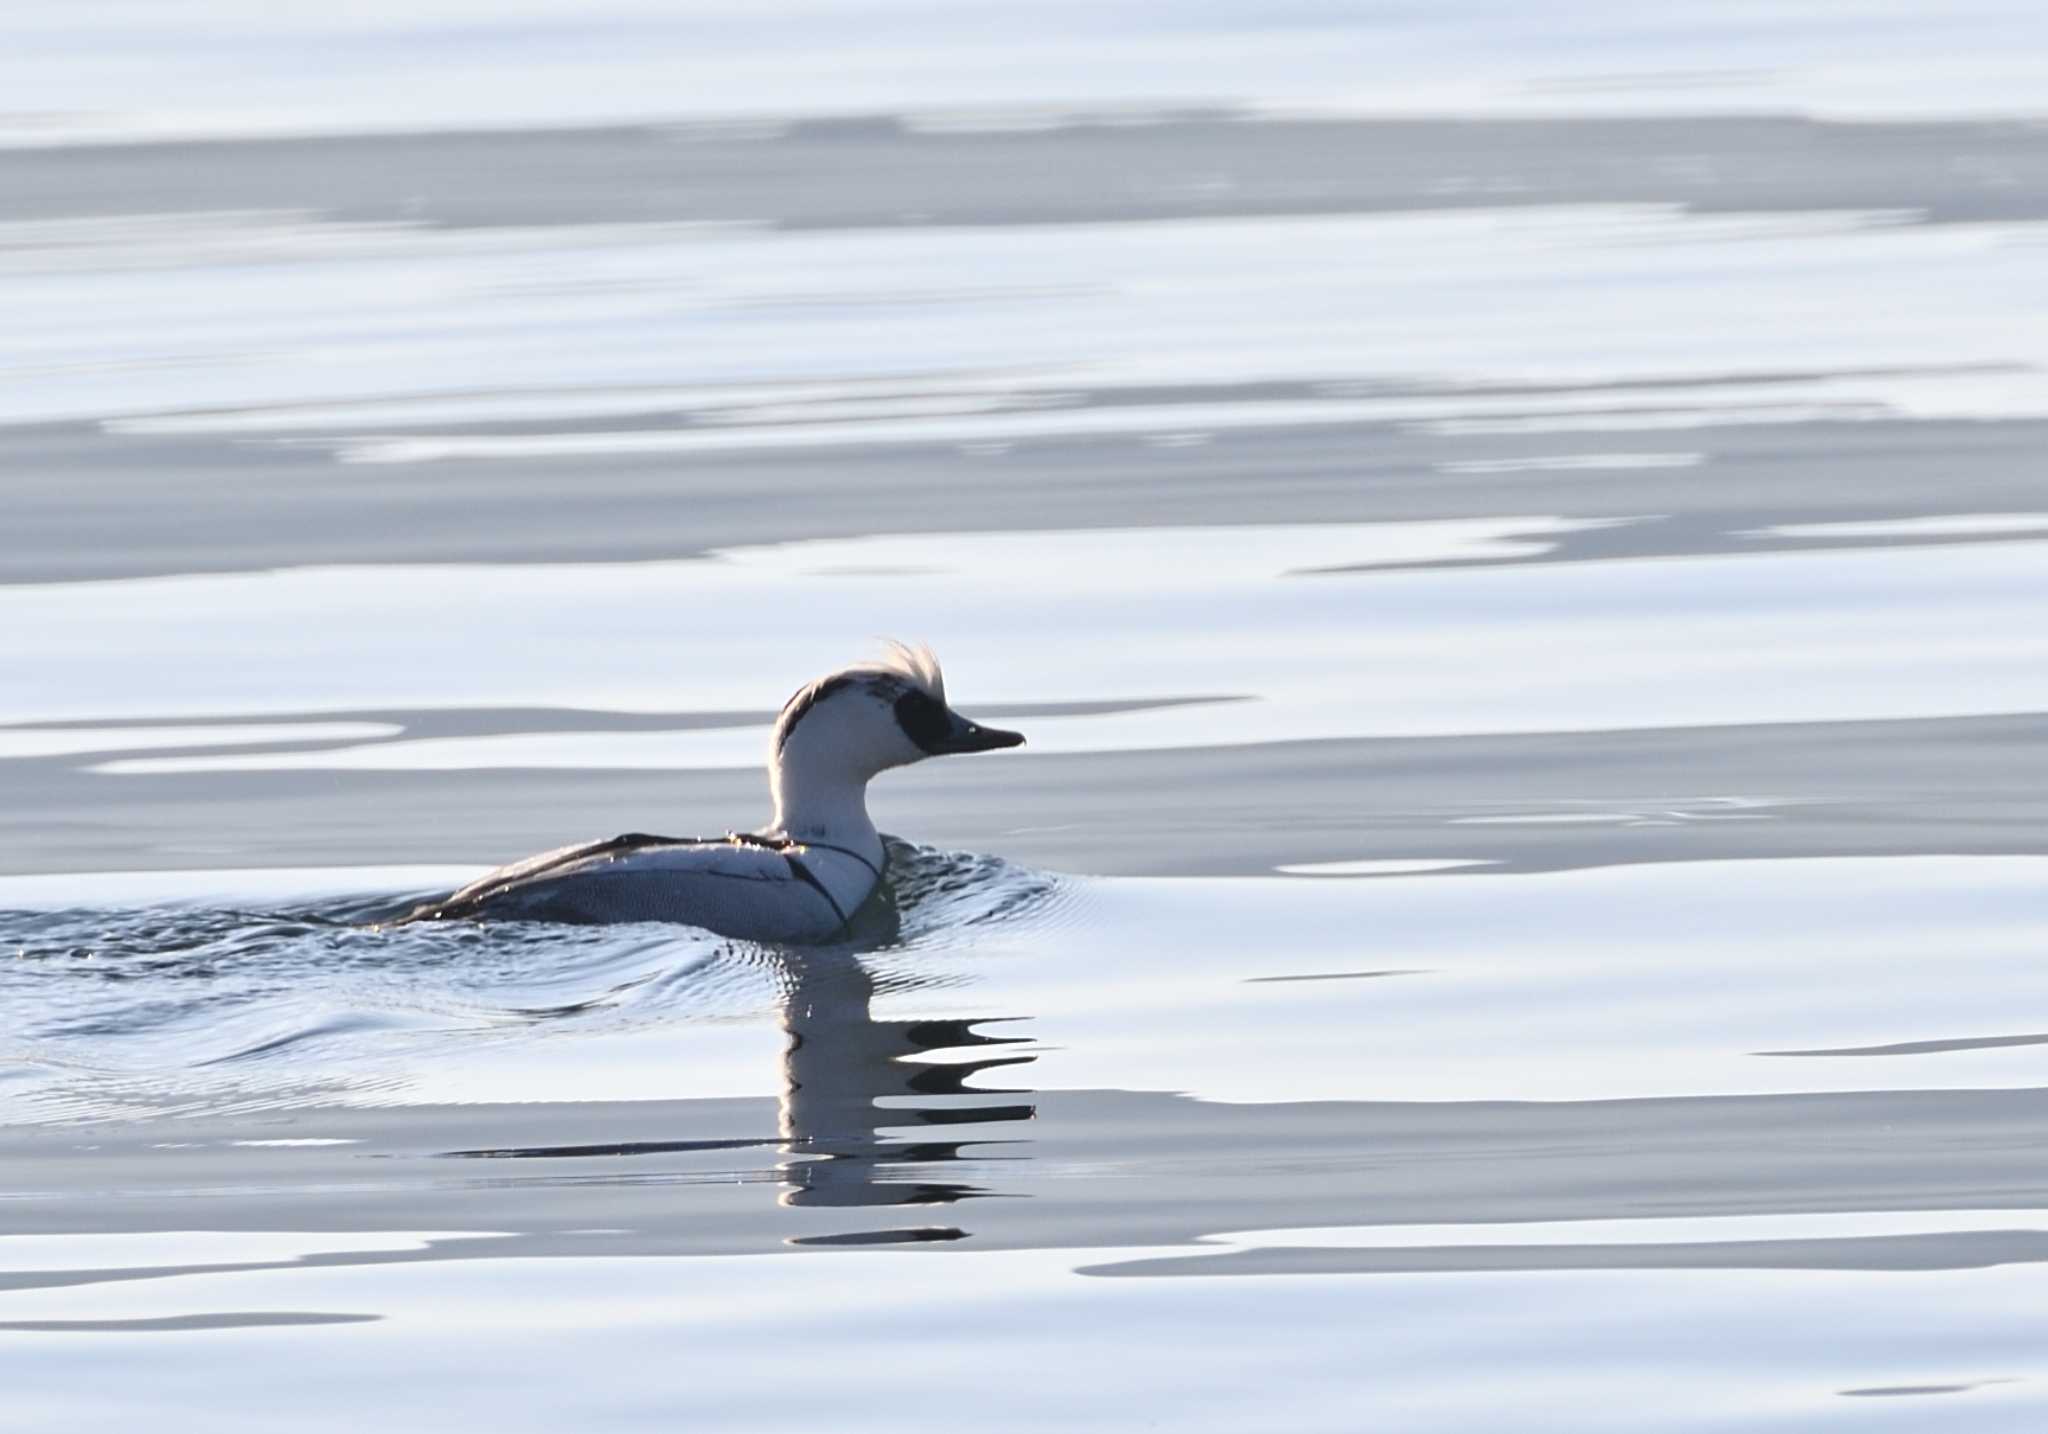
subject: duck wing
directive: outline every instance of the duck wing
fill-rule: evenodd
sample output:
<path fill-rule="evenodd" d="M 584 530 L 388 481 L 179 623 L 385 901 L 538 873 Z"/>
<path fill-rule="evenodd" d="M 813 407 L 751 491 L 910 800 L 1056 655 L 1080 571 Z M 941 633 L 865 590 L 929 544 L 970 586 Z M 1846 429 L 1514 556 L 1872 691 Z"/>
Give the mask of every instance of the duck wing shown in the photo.
<path fill-rule="evenodd" d="M 430 903 L 401 918 L 401 923 L 457 919 L 494 919 L 596 924 L 644 921 L 682 922 L 726 934 L 770 941 L 828 940 L 845 922 L 835 903 L 798 860 L 771 846 L 633 833 L 560 848 L 491 872 L 439 902 Z"/>
<path fill-rule="evenodd" d="M 431 920 L 458 919 L 481 915 L 492 898 L 532 880 L 539 879 L 589 860 L 659 846 L 696 844 L 696 839 L 657 836 L 643 833 L 628 833 L 609 838 L 563 846 L 496 869 L 466 885 L 440 901 L 423 904 L 391 924 Z"/>

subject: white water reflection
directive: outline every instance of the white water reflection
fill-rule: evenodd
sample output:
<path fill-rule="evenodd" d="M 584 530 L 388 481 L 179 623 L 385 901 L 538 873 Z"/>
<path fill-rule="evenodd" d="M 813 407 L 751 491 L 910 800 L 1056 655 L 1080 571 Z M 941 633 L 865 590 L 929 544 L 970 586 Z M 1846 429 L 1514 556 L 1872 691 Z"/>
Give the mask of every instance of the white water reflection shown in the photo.
<path fill-rule="evenodd" d="M 53 1236 L 30 1234 L 0 1234 L 0 1267 L 13 1275 L 94 1268 L 125 1271 L 182 1270 L 196 1265 L 268 1267 L 298 1263 L 309 1256 L 397 1252 L 426 1249 L 432 1242 L 465 1239 L 490 1239 L 492 1235 L 463 1231 L 408 1232 L 402 1236 L 356 1231 L 274 1231 L 187 1229 Z"/>
<path fill-rule="evenodd" d="M 168 748 L 257 746 L 289 742 L 336 743 L 397 736 L 405 729 L 395 724 L 370 722 L 310 722 L 297 724 L 232 723 L 60 728 L 0 727 L 0 760 Z"/>
<path fill-rule="evenodd" d="M 1217 1100 L 1566 1100 L 1803 1091 L 2015 1087 L 2038 1083 L 2038 1049 L 2019 1045 L 1896 1056 L 1784 1059 L 1764 1052 L 2039 1030 L 2028 1010 L 2048 1006 L 2048 979 L 2034 959 L 2048 933 L 2039 859 L 1916 859 L 1690 863 L 1517 876 L 1391 876 L 1368 881 L 1124 880 L 1083 884 L 1056 941 L 1020 932 L 995 944 L 1006 956 L 984 991 L 1003 1008 L 1034 1012 L 1064 1047 L 1039 1066 L 1041 1088 L 1118 1085 L 1137 1067 L 1160 1085 Z M 1349 973 L 1363 965 L 1424 969 L 1400 980 L 1314 982 L 1241 985 L 1246 975 Z M 1220 1062 L 1200 1032 L 1258 1058 Z"/>
<path fill-rule="evenodd" d="M 1651 561 L 1520 562 L 1601 524 L 1537 517 L 1471 521 L 1248 528 L 921 535 L 791 543 L 672 563 L 316 569 L 0 589 L 0 617 L 20 655 L 0 677 L 0 707 L 25 721 L 236 713 L 297 710 L 526 705 L 642 711 L 766 712 L 807 675 L 839 666 L 878 632 L 912 633 L 944 652 L 987 716 L 1020 704 L 1154 701 L 1220 691 L 1259 699 L 1032 719 L 1022 762 L 1046 752 L 1110 751 L 1347 737 L 1558 731 L 1946 716 L 2048 709 L 2048 636 L 2033 619 L 2048 592 L 2048 546 L 2030 542 L 1783 552 Z M 307 751 L 114 758 L 96 769 L 116 774 L 316 768 L 422 770 L 501 766 L 679 769 L 756 766 L 765 725 L 654 732 L 553 731 L 387 741 Z M 276 654 L 257 671 L 242 659 L 252 648 Z M 1454 565 L 1388 572 L 1384 565 L 1419 562 Z M 158 626 L 137 630 L 138 607 Z"/>
<path fill-rule="evenodd" d="M 1646 1215 L 1638 1218 L 1551 1221 L 1547 1220 L 1281 1229 L 1219 1233 L 1216 1244 L 1245 1249 L 1312 1246 L 1328 1249 L 1399 1249 L 1501 1246 L 1588 1246 L 1882 1238 L 1974 1232 L 2048 1232 L 2048 1209 L 2002 1208 L 1981 1210 L 1855 1211 L 1709 1216 Z"/>
<path fill-rule="evenodd" d="M 1776 405 L 1933 419 L 2048 414 L 2048 345 L 2010 315 L 2048 301 L 2038 221 L 1908 224 L 1886 210 L 1786 215 L 1743 230 L 1668 202 L 1118 223 L 801 232 L 668 222 L 463 229 L 329 222 L 298 212 L 126 217 L 100 226 L 0 225 L 1 422 L 116 419 L 159 433 L 347 434 L 323 445 L 364 461 L 682 453 L 856 442 L 1012 442 L 1358 422 L 1613 424 L 1615 409 L 1700 423 L 1756 421 Z M 1343 381 L 1319 397 L 1167 404 L 1133 386 Z M 601 431 L 376 434 L 375 424 L 618 419 Z M 722 412 L 722 422 L 686 430 L 656 421 L 681 407 Z M 1077 407 L 1062 399 L 1085 387 L 1124 401 Z M 848 405 L 788 421 L 820 401 Z"/>
<path fill-rule="evenodd" d="M 165 1041 L 79 1032 L 40 1043 L 39 1057 L 154 1048 L 151 1101 L 199 1096 L 147 1173 L 95 1148 L 134 1130 L 73 1124 L 35 1132 L 38 1157 L 119 1174 L 121 1190 L 74 1192 L 32 1162 L 12 1165 L 11 1209 L 114 1222 L 223 1221 L 222 1233 L 43 1234 L 0 1241 L 13 1261 L 0 1338 L 38 1341 L 9 1406 L 83 1417 L 132 1409 L 131 1383 L 84 1377 L 112 1356 L 164 1398 L 291 1403 L 314 1428 L 344 1403 L 309 1397 L 303 1363 L 253 1358 L 292 1326 L 320 1326 L 322 1377 L 405 1379 L 414 1406 L 482 1411 L 506 1428 L 559 1426 L 592 1386 L 753 1420 L 828 1416 L 801 1391 L 763 1391 L 749 1360 L 767 1337 L 799 1340 L 849 1427 L 886 1427 L 876 1368 L 906 1347 L 944 1353 L 920 1397 L 1013 1377 L 1019 1361 L 1061 1370 L 1002 1404 L 1071 1422 L 1100 1404 L 1171 1414 L 1178 1427 L 1244 1428 L 1242 1399 L 1294 1429 L 1352 1428 L 1361 1384 L 1408 1429 L 1474 1430 L 1547 1409 L 1575 1429 L 1639 1429 L 1645 1400 L 1676 1401 L 1660 1427 L 1724 1429 L 1767 1400 L 1797 1429 L 1863 1391 L 1945 1389 L 2027 1424 L 2040 1403 L 2024 1329 L 2039 1311 L 2040 1210 L 1996 1207 L 2034 1159 L 2022 1146 L 2038 1046 L 1787 1061 L 1757 1051 L 2011 1031 L 2048 1002 L 2042 858 L 1702 862 L 1521 876 L 1386 872 L 1371 880 L 1065 881 L 998 921 L 946 920 L 882 951 L 765 959 L 621 929 L 613 960 L 556 937 L 524 971 L 470 954 L 391 983 L 375 956 L 292 966 L 278 1019 L 367 1003 L 392 1018 L 262 1059 L 194 1067 Z M 282 898 L 296 890 L 384 887 L 408 872 L 101 877 L 94 901 Z M 1030 1013 L 1029 1026 L 983 1025 L 981 1036 L 1029 1034 L 1028 1097 L 975 1092 L 974 1025 L 992 1012 Z M 433 1160 L 485 1124 L 577 1143 Z M 73 904 L 79 878 L 7 878 L 0 905 Z M 665 1164 L 608 1144 L 625 1128 L 712 1148 Z M 75 1083 L 103 1116 L 117 1073 L 51 1061 L 37 1078 Z M 342 1208 L 371 1228 L 330 1235 L 292 1229 L 293 1211 Z M 875 1245 L 962 1251 L 966 1258 L 842 1263 Z M 1612 1416 L 1615 1363 L 1645 1370 L 1643 1396 Z M 1475 1362 L 1551 1373 L 1500 1387 L 1463 1377 Z M 1827 1091 L 1873 1091 L 1856 1124 L 1826 1112 Z M 1144 1350 L 1099 1358 L 1108 1327 L 1145 1330 Z M 691 978 L 708 954 L 743 980 L 736 991 Z M 2002 1085 L 2015 1102 L 1979 1130 L 1970 1117 Z M 504 1021 L 545 987 L 554 1017 Z M 402 1224 L 428 1206 L 472 1221 Z"/>
<path fill-rule="evenodd" d="M 1207 1101 L 1565 1101 L 1865 1091 L 2021 1088 L 2037 1084 L 2048 975 L 2037 955 L 2048 936 L 2048 859 L 1915 857 L 1666 863 L 1529 874 L 1387 873 L 1368 879 L 1061 879 L 1047 900 L 993 922 L 951 922 L 886 955 L 871 992 L 864 972 L 820 984 L 822 1050 L 852 1052 L 891 1022 L 1027 1014 L 1053 1046 L 1031 1071 L 1037 1090 L 1170 1089 Z M 203 1027 L 46 1049 L 133 1064 L 191 1059 L 260 1049 L 281 1030 L 319 1033 L 280 1073 L 343 1095 L 359 1080 L 377 1104 L 633 1100 L 675 1090 L 720 1097 L 769 1089 L 765 1009 L 776 1004 L 759 959 L 681 927 L 565 932 L 549 967 L 514 975 L 485 960 L 503 992 L 432 965 L 394 986 L 309 983 L 300 997 L 207 1016 Z M 281 881 L 192 873 L 106 878 L 99 900 L 181 887 L 187 900 L 281 887 Z M 79 878 L 8 878 L 0 900 L 34 909 L 75 903 Z M 506 1004 L 583 1012 L 573 1024 L 527 1027 Z M 829 1006 L 849 989 L 870 1002 L 849 1025 Z M 354 961 L 371 961 L 391 937 L 348 939 Z M 1363 968 L 1404 971 L 1401 980 L 1301 979 L 1354 976 Z M 334 889 L 348 874 L 301 875 L 301 887 Z M 223 1067 L 224 1089 L 264 1073 Z"/>
<path fill-rule="evenodd" d="M 1410 859 L 1369 859 L 1287 864 L 1276 868 L 1281 874 L 1310 876 L 1363 876 L 1406 875 L 1490 865 L 1490 862 L 1465 859 L 1414 858 Z"/>
<path fill-rule="evenodd" d="M 1927 517 L 1800 524 L 1781 524 L 1755 530 L 1745 536 L 1805 539 L 1847 539 L 2004 537 L 2025 534 L 2048 534 L 2048 513 L 1967 513 Z"/>
<path fill-rule="evenodd" d="M 804 1254 L 710 1260 L 606 1259 L 596 1233 L 589 1253 L 549 1259 L 308 1266 L 284 1281 L 266 1271 L 33 1291 L 13 1299 L 9 1319 L 51 1322 L 12 1382 L 13 1407 L 112 1425 L 147 1416 L 169 1395 L 206 1398 L 209 1411 L 293 1409 L 296 1428 L 342 1431 L 360 1426 L 363 1391 L 403 1380 L 409 1409 L 451 1409 L 502 1430 L 551 1430 L 590 1416 L 593 1385 L 621 1423 L 669 1419 L 678 1408 L 719 1427 L 900 1429 L 907 1352 L 933 1352 L 915 1367 L 918 1406 L 970 1410 L 990 1428 L 1123 1429 L 1134 1409 L 1178 1429 L 1351 1433 L 1363 1412 L 1425 1434 L 1535 1423 L 1599 1434 L 1732 1429 L 1804 1430 L 1847 1419 L 1888 1428 L 2019 1431 L 2038 1426 L 2044 1407 L 2037 1351 L 2015 1333 L 2042 1314 L 2038 1272 L 2025 1267 L 1927 1275 L 1909 1272 L 1634 1271 L 1329 1277 L 1303 1280 L 1097 1280 L 1072 1272 L 1077 1256 L 1111 1264 L 1166 1253 L 1147 1247 L 984 1253 L 971 1260 Z M 371 1315 L 373 1321 L 323 1335 L 317 1364 L 271 1357 L 281 1337 L 262 1316 L 288 1310 Z M 125 1323 L 201 1314 L 239 1319 L 197 1341 L 122 1333 Z M 805 1379 L 762 1379 L 762 1344 L 798 1340 L 805 1350 Z M 1948 1397 L 1841 1403 L 1846 1391 L 1925 1389 Z M 117 1354 L 130 1379 L 90 1378 Z M 1106 1340 L 1104 1322 L 1144 1337 Z"/>
<path fill-rule="evenodd" d="M 64 10 L 21 9 L 0 68 L 0 87 L 11 99 L 0 143 L 25 144 L 676 120 L 673 138 L 774 136 L 788 111 L 910 110 L 924 133 L 1029 132 L 1078 122 L 1142 125 L 1180 105 L 1248 100 L 1271 112 L 1393 115 L 1782 114 L 1816 110 L 1859 117 L 2038 113 L 2044 88 L 2039 11 L 2014 0 L 1902 6 L 1890 0 L 1779 0 L 1762 7 L 1689 0 L 1648 9 L 1600 0 L 1526 10 L 1469 0 L 1416 9 L 1356 6 L 1304 10 L 1227 0 L 1167 12 L 1130 3 L 926 6 L 892 0 L 852 14 L 811 0 L 679 10 L 644 0 L 478 6 L 467 0 L 361 4 L 333 14 L 222 0 L 180 8 L 178 25 L 141 0 L 99 6 L 89 27 Z M 433 59 L 432 84 L 415 83 L 423 54 Z"/>
<path fill-rule="evenodd" d="M 948 6 L 440 0 L 311 10 L 236 0 L 10 14 L 0 52 L 0 144 L 383 128 L 397 143 L 14 153 L 0 234 L 0 422 L 26 480 L 3 551 L 24 575 L 232 573 L 0 589 L 0 778 L 19 865 L 516 856 L 529 831 L 707 807 L 756 779 L 581 775 L 572 769 L 754 767 L 777 700 L 886 632 L 934 640 L 981 712 L 1015 706 L 1032 748 L 932 780 L 961 843 L 1066 868 L 1254 870 L 1245 880 L 1053 878 L 991 860 L 941 873 L 943 920 L 818 963 L 681 930 L 376 932 L 358 923 L 469 868 L 384 867 L 0 877 L 0 1213 L 5 1419 L 29 1427 L 891 1428 L 1712 1431 L 2041 1426 L 2045 865 L 2036 850 L 2048 544 L 2025 483 L 2048 388 L 2039 138 L 2029 129 L 1642 121 L 1645 114 L 2041 111 L 2042 15 L 2012 0 L 1506 5 Z M 1189 95 L 1239 116 L 1610 114 L 1612 125 L 1287 127 L 1186 118 Z M 1548 732 L 1467 742 L 1308 745 L 1299 738 Z M 607 137 L 536 128 L 607 116 L 669 122 Z M 793 123 L 792 111 L 911 110 L 903 122 Z M 1034 1058 L 968 1092 L 991 1039 Z M 1038 532 L 888 536 L 912 523 Z M 1923 728 L 1873 718 L 2020 714 Z M 878 1238 L 936 1256 L 847 1257 Z"/>

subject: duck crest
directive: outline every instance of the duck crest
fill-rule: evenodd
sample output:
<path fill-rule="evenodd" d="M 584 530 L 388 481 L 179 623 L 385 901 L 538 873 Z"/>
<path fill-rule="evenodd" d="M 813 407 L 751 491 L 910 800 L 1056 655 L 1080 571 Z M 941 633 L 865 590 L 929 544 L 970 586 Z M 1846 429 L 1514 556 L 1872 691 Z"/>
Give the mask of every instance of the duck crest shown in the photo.
<path fill-rule="evenodd" d="M 885 643 L 882 656 L 872 661 L 854 665 L 813 682 L 798 690 L 782 708 L 774 727 L 772 750 L 779 755 L 797 725 L 824 699 L 863 682 L 891 703 L 909 691 L 917 691 L 943 706 L 946 702 L 943 670 L 935 653 L 926 643 L 915 646 L 892 640 Z"/>

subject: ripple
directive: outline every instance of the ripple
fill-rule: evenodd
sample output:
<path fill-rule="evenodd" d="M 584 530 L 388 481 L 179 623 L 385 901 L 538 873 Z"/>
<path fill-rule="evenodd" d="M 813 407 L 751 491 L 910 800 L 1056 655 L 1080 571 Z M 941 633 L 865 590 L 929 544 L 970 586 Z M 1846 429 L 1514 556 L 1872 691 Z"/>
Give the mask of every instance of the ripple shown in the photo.
<path fill-rule="evenodd" d="M 139 1109 L 210 1108 L 253 1100 L 260 1106 L 390 1087 L 409 1063 L 544 1040 L 756 1019 L 773 1008 L 788 977 L 775 949 L 666 923 L 574 928 L 540 923 L 380 925 L 419 893 L 359 892 L 263 909 L 186 903 L 0 912 L 0 995 L 13 1015 L 11 1038 L 0 1044 L 9 1094 L 73 1117 Z M 955 985 L 964 978 L 923 957 L 956 930 L 1011 920 L 1054 899 L 1057 881 L 988 856 L 935 849 L 892 843 L 889 896 L 874 904 L 847 948 L 877 962 L 876 983 L 893 991 Z"/>

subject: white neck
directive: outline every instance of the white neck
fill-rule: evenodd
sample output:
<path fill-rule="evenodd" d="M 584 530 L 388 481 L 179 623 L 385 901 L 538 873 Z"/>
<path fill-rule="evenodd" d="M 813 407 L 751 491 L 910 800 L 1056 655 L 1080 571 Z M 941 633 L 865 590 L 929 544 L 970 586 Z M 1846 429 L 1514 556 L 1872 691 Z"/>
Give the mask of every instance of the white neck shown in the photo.
<path fill-rule="evenodd" d="M 820 750 L 820 744 L 799 729 L 792 733 L 780 752 L 770 759 L 770 785 L 776 808 L 771 830 L 801 840 L 813 840 L 845 846 L 878 862 L 883 845 L 866 809 L 865 794 L 869 776 L 849 771 L 841 753 Z"/>

